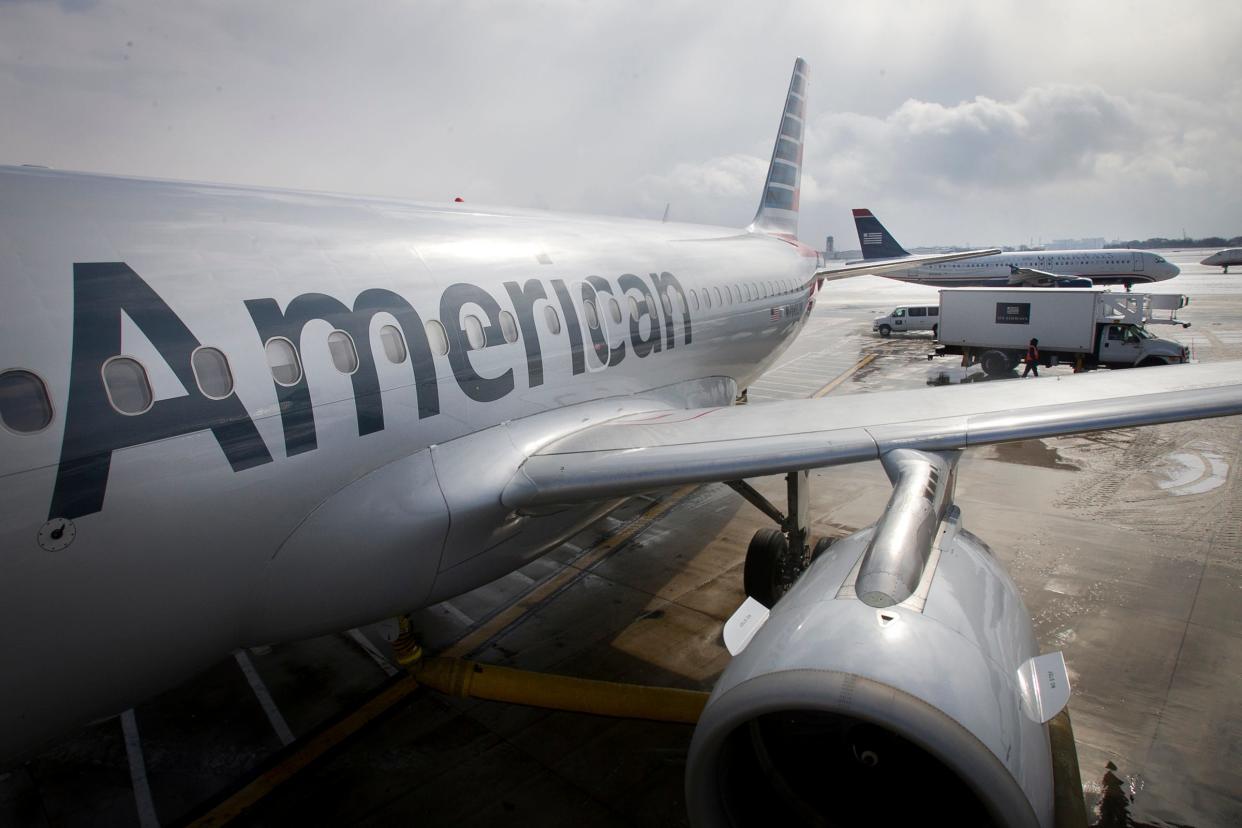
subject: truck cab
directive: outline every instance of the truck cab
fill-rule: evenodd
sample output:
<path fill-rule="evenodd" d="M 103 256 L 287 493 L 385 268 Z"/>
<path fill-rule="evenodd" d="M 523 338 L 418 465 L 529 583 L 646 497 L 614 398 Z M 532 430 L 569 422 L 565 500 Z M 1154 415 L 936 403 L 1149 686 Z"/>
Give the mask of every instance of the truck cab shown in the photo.
<path fill-rule="evenodd" d="M 1175 342 L 1157 338 L 1141 325 L 1122 323 L 1100 324 L 1098 344 L 1096 352 L 1099 363 L 1116 367 L 1179 363 L 1187 361 L 1187 349 Z"/>
<path fill-rule="evenodd" d="M 872 331 L 877 332 L 883 337 L 888 337 L 893 331 L 921 331 L 928 330 L 932 331 L 934 336 L 938 333 L 939 319 L 939 306 L 902 306 L 896 308 L 886 316 L 878 317 L 873 320 Z"/>

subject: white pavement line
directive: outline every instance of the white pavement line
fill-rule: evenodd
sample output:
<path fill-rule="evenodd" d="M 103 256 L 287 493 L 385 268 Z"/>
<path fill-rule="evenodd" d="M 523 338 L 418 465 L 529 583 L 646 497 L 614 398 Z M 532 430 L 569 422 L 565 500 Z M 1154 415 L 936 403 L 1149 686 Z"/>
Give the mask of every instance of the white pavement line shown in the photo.
<path fill-rule="evenodd" d="M 397 675 L 400 671 L 391 661 L 384 656 L 360 630 L 353 628 L 348 631 L 348 635 L 357 643 L 388 676 Z"/>
<path fill-rule="evenodd" d="M 141 828 L 157 828 L 160 824 L 154 804 L 145 766 L 145 762 L 133 708 L 122 713 L 120 717 L 137 811 Z"/>
<path fill-rule="evenodd" d="M 475 626 L 475 622 L 472 618 L 448 601 L 443 601 L 440 604 L 448 613 L 460 622 L 469 627 Z"/>
<path fill-rule="evenodd" d="M 247 653 L 243 650 L 239 650 L 234 653 L 235 658 L 275 732 L 283 745 L 289 745 L 295 741 L 295 737 L 277 706 L 268 689 L 257 672 Z"/>

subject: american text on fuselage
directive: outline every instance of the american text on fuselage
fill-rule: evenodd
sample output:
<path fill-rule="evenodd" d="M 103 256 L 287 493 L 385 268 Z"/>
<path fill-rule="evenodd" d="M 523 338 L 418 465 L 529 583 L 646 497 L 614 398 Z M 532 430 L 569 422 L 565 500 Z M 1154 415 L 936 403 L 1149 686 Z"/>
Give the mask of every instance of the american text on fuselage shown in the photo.
<path fill-rule="evenodd" d="M 692 312 L 713 302 L 710 290 L 687 291 L 673 274 L 663 270 L 641 277 L 625 272 L 612 282 L 594 274 L 569 287 L 564 279 L 509 281 L 503 285 L 514 312 L 510 313 L 482 286 L 464 283 L 449 285 L 440 296 L 439 317 L 425 319 L 403 296 L 387 288 L 367 289 L 356 296 L 351 307 L 338 298 L 319 293 L 299 294 L 282 308 L 272 297 L 243 302 L 268 358 L 281 419 L 286 457 L 314 450 L 318 444 L 310 392 L 298 345 L 307 323 L 320 319 L 333 327 L 328 343 L 336 369 L 350 376 L 359 437 L 384 430 L 384 407 L 369 330 L 376 314 L 389 314 L 397 324 L 382 327 L 379 338 L 390 363 L 409 362 L 421 419 L 439 414 L 440 388 L 433 357 L 447 357 L 455 381 L 465 395 L 479 404 L 498 401 L 514 391 L 514 369 L 483 377 L 471 363 L 471 351 L 523 339 L 528 388 L 544 382 L 544 361 L 535 302 L 543 300 L 543 324 L 554 335 L 564 326 L 570 342 L 570 372 L 575 375 L 618 366 L 631 350 L 639 360 L 693 341 Z M 228 357 L 218 349 L 203 345 L 150 285 L 125 262 L 87 262 L 74 265 L 73 352 L 64 434 L 53 496 L 40 545 L 61 547 L 73 539 L 73 519 L 102 509 L 113 451 L 209 429 L 235 473 L 273 461 L 272 454 L 233 389 Z M 121 353 L 122 313 L 144 333 L 188 393 L 172 399 L 154 400 L 143 364 Z M 765 284 L 741 284 L 714 290 L 717 304 L 801 292 L 789 279 Z M 772 312 L 796 320 L 806 305 L 795 301 Z M 608 321 L 622 329 L 610 335 Z"/>

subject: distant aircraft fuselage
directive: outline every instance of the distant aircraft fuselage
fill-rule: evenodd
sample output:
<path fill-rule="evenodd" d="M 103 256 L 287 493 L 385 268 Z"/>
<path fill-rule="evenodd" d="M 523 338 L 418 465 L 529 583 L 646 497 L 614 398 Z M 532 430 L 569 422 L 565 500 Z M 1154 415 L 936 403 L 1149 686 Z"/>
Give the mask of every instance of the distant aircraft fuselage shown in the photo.
<path fill-rule="evenodd" d="M 1222 266 L 1226 274 L 1230 265 L 1242 265 L 1242 248 L 1233 248 L 1219 251 L 1203 259 L 1199 264 L 1210 266 Z"/>

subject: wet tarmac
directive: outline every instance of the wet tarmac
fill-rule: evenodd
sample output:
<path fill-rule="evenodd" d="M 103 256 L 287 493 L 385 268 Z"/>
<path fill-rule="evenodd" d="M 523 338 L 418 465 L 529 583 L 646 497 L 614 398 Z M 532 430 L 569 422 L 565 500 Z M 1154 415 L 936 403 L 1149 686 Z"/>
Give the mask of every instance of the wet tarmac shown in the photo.
<path fill-rule="evenodd" d="M 1074 688 L 1070 703 L 1088 812 L 1097 825 L 1242 825 L 1242 533 L 1241 417 L 998 446 L 970 452 L 961 461 L 957 497 L 966 527 L 989 543 L 1022 591 L 1043 648 L 1064 651 Z M 691 728 L 448 699 L 420 691 L 398 697 L 335 750 L 261 793 L 237 824 L 626 825 L 685 825 L 682 777 Z M 747 542 L 768 520 L 724 485 L 710 485 L 637 498 L 551 554 L 492 584 L 414 615 L 426 648 L 453 651 L 484 661 L 590 677 L 708 690 L 727 662 L 719 628 L 742 599 L 742 565 Z M 388 645 L 396 626 L 386 622 L 363 630 L 247 651 L 118 718 L 97 723 L 0 776 L 0 825 L 45 826 L 178 824 L 200 816 L 264 772 L 288 770 L 302 746 L 400 681 Z M 813 395 L 831 385 L 833 395 L 925 386 L 944 360 L 926 360 L 933 343 L 925 333 L 880 339 L 870 333 L 870 319 L 901 303 L 927 302 L 932 290 L 866 276 L 828 286 L 803 337 L 750 393 L 751 403 Z M 1192 328 L 1161 327 L 1156 333 L 1185 342 L 1204 361 L 1242 358 L 1242 277 L 1199 266 L 1200 251 L 1171 255 L 1184 275 L 1158 288 L 1188 293 L 1194 301 L 1180 315 Z M 874 522 L 892 490 L 877 463 L 824 470 L 813 474 L 813 532 L 836 538 Z M 784 492 L 781 478 L 754 481 L 774 501 Z"/>

